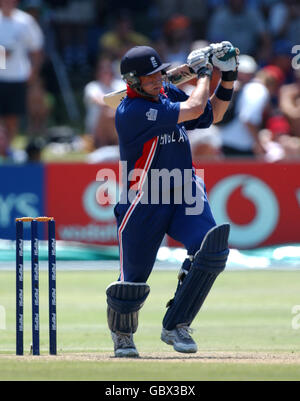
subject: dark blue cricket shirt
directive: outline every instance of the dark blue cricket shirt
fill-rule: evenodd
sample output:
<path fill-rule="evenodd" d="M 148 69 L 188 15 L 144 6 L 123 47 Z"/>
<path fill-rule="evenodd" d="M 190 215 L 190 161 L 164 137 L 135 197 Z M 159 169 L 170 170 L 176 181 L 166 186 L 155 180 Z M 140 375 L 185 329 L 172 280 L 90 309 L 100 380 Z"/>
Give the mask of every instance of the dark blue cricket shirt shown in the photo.
<path fill-rule="evenodd" d="M 165 94 L 159 94 L 159 102 L 153 102 L 140 97 L 134 98 L 126 97 L 117 108 L 115 121 L 119 139 L 120 155 L 120 161 L 126 162 L 127 174 L 127 181 L 126 185 L 127 189 L 142 190 L 147 181 L 149 186 L 151 172 L 154 168 L 158 170 L 165 169 L 169 170 L 178 169 L 183 173 L 185 169 L 193 169 L 192 156 L 187 131 L 197 128 L 208 128 L 211 124 L 213 120 L 212 104 L 208 101 L 204 113 L 197 119 L 177 124 L 180 107 L 180 103 L 188 99 L 188 96 L 174 85 L 164 85 Z M 123 180 L 123 185 L 126 174 L 122 170 Z M 128 177 L 129 173 L 133 174 Z"/>

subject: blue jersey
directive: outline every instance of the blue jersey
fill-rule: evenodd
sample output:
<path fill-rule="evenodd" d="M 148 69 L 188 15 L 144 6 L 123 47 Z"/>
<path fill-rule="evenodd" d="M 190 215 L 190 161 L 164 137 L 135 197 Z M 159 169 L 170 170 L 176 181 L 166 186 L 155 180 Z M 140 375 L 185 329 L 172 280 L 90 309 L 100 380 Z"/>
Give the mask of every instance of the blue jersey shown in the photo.
<path fill-rule="evenodd" d="M 146 197 L 145 187 L 148 186 L 148 201 L 151 190 L 151 197 L 156 189 L 151 183 L 151 174 L 157 170 L 193 170 L 191 151 L 187 131 L 197 128 L 206 128 L 211 125 L 213 118 L 212 107 L 209 100 L 203 113 L 198 119 L 177 124 L 180 108 L 180 103 L 188 98 L 186 94 L 172 85 L 164 90 L 167 96 L 160 94 L 158 102 L 152 102 L 139 97 L 135 98 L 126 97 L 120 104 L 116 112 L 116 127 L 118 132 L 121 161 L 127 163 L 127 173 L 122 172 L 123 189 L 120 200 L 113 210 L 117 221 L 120 256 L 120 281 L 146 282 L 155 262 L 156 256 L 163 239 L 166 234 L 183 244 L 187 250 L 189 255 L 193 255 L 198 250 L 206 232 L 216 224 L 212 215 L 202 184 L 194 174 L 191 180 L 191 191 L 203 200 L 203 209 L 196 214 L 189 215 L 186 209 L 192 205 L 183 196 L 181 202 L 177 203 L 170 199 L 170 202 L 153 202 L 143 203 Z M 189 186 L 184 181 L 178 189 L 174 183 L 169 182 L 168 194 L 180 193 Z M 138 174 L 136 180 L 127 180 L 128 173 L 139 169 L 143 174 Z M 160 196 L 165 188 L 162 186 L 157 189 Z M 129 194 L 133 194 L 133 198 L 129 199 Z"/>
<path fill-rule="evenodd" d="M 135 190 L 141 190 L 146 180 L 149 179 L 149 173 L 151 169 L 166 169 L 170 171 L 174 169 L 179 169 L 183 172 L 186 169 L 192 169 L 192 156 L 187 131 L 197 128 L 208 128 L 211 124 L 213 120 L 212 104 L 208 101 L 204 112 L 198 119 L 177 124 L 180 108 L 180 103 L 187 100 L 188 96 L 174 85 L 170 84 L 169 86 L 165 86 L 165 94 L 159 94 L 159 102 L 153 102 L 140 97 L 134 98 L 126 97 L 117 108 L 115 121 L 119 139 L 120 155 L 120 159 L 127 162 L 127 173 L 132 172 L 138 169 L 144 172 L 135 179 L 133 173 L 131 181 L 127 181 L 127 189 L 134 187 Z"/>

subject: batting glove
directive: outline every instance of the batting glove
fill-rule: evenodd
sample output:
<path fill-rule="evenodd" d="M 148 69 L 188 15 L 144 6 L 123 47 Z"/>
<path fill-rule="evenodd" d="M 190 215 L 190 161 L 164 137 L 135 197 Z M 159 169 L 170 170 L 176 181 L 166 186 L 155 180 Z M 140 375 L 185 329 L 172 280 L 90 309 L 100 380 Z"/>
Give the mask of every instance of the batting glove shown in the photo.
<path fill-rule="evenodd" d="M 211 51 L 210 46 L 207 46 L 206 48 L 194 50 L 188 55 L 187 59 L 187 63 L 190 68 L 197 74 L 198 78 L 201 76 L 207 75 L 211 78 L 213 67 L 209 61 L 209 56 L 211 55 Z"/>
<path fill-rule="evenodd" d="M 222 80 L 227 81 L 231 81 L 236 80 L 239 62 L 238 53 L 239 55 L 239 50 L 233 47 L 230 42 L 225 41 L 218 44 L 213 44 L 211 45 L 215 50 L 211 60 L 213 65 L 219 69 L 222 73 Z M 232 54 L 230 57 L 230 53 Z"/>
<path fill-rule="evenodd" d="M 233 45 L 228 41 L 223 41 L 219 43 L 212 43 L 208 46 L 211 48 L 211 53 L 212 57 L 214 55 L 218 58 L 223 58 L 233 47 Z"/>

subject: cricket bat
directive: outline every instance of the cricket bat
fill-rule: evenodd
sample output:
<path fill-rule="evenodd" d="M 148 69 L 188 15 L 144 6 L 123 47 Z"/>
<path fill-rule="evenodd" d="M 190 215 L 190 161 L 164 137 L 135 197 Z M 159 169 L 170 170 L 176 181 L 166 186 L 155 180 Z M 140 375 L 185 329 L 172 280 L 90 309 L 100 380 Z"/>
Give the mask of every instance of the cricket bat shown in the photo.
<path fill-rule="evenodd" d="M 167 79 L 173 84 L 177 86 L 181 85 L 191 80 L 197 76 L 195 72 L 186 64 L 184 64 L 167 71 Z M 121 101 L 126 97 L 126 87 L 125 89 L 112 92 L 104 95 L 103 99 L 105 104 L 111 108 L 116 109 Z M 230 49 L 221 60 L 226 60 L 234 56 L 239 54 L 239 49 L 235 48 Z"/>

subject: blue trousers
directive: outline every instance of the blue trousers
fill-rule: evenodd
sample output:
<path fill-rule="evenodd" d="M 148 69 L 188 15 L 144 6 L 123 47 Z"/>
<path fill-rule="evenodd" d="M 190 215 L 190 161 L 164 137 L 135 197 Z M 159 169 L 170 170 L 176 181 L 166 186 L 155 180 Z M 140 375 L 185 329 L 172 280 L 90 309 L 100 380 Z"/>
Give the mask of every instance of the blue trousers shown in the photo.
<path fill-rule="evenodd" d="M 202 186 L 202 192 L 200 191 L 201 200 L 198 199 L 192 204 L 182 196 L 182 202 L 178 204 L 172 198 L 170 204 L 158 203 L 160 204 L 144 204 L 142 201 L 143 194 L 139 192 L 131 203 L 125 204 L 118 203 L 115 208 L 115 216 L 117 220 L 119 246 L 120 254 L 120 280 L 132 282 L 146 282 L 153 268 L 159 248 L 166 233 L 175 240 L 183 244 L 189 255 L 193 255 L 200 247 L 202 241 L 207 231 L 216 225 L 207 198 L 203 182 L 196 178 L 191 185 L 195 194 L 197 187 Z M 191 211 L 195 208 L 198 203 L 197 211 L 200 205 L 201 212 L 187 214 L 187 208 Z"/>

